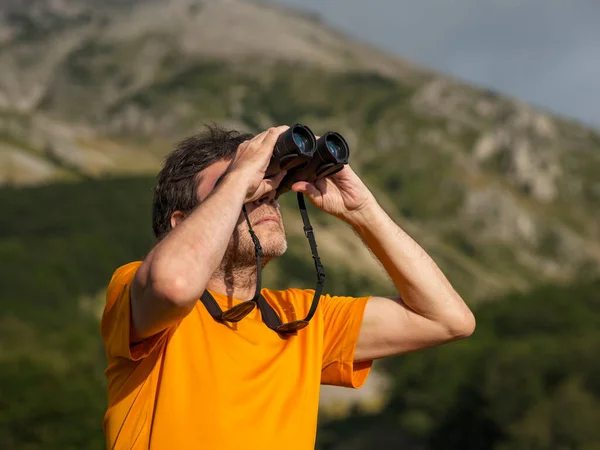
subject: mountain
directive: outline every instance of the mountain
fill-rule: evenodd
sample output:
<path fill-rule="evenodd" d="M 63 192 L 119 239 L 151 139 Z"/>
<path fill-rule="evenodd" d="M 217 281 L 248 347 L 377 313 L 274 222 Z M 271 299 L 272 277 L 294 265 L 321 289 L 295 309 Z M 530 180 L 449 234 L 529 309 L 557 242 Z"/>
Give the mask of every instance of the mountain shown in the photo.
<path fill-rule="evenodd" d="M 340 131 L 351 144 L 351 163 L 393 218 L 433 256 L 465 299 L 472 304 L 548 283 L 567 284 L 600 274 L 600 133 L 575 122 L 540 111 L 521 102 L 412 65 L 352 39 L 330 28 L 323 19 L 266 3 L 237 0 L 0 0 L 0 301 L 0 358 L 4 385 L 12 387 L 10 396 L 0 398 L 0 441 L 16 449 L 48 437 L 61 448 L 101 448 L 97 427 L 103 408 L 102 353 L 97 341 L 97 321 L 104 289 L 114 267 L 143 256 L 153 242 L 150 226 L 150 191 L 163 157 L 183 138 L 213 121 L 255 133 L 274 124 L 304 123 L 320 134 L 328 130 Z M 310 209 L 327 275 L 326 290 L 340 294 L 393 293 L 393 287 L 381 268 L 348 227 Z M 314 269 L 293 195 L 281 197 L 290 244 L 287 254 L 266 271 L 264 285 L 314 287 Z M 77 433 L 61 426 L 62 417 L 76 424 Z M 334 405 L 336 392 L 326 391 Z"/>
<path fill-rule="evenodd" d="M 270 6 L 238 1 L 106 1 L 55 1 L 4 2 L 0 26 L 0 61 L 4 70 L 0 77 L 0 106 L 3 110 L 2 131 L 15 141 L 16 148 L 0 176 L 6 181 L 25 182 L 66 175 L 59 161 L 89 173 L 112 172 L 125 165 L 125 170 L 154 170 L 159 162 L 156 153 L 162 155 L 174 137 L 192 129 L 199 119 L 229 119 L 243 126 L 237 104 L 244 101 L 248 89 L 267 81 L 264 75 L 277 75 L 279 62 L 286 61 L 293 71 L 308 64 L 331 70 L 343 71 L 350 67 L 377 68 L 385 73 L 401 73 L 402 64 L 348 41 L 311 18 L 288 13 Z M 36 148 L 51 147 L 58 153 L 54 165 L 18 148 L 30 144 Z M 115 141 L 116 134 L 122 138 L 150 135 L 155 144 L 152 151 L 146 146 L 132 150 L 131 144 Z"/>
<path fill-rule="evenodd" d="M 600 135 L 596 131 L 534 109 L 517 101 L 412 66 L 334 31 L 318 18 L 268 4 L 238 0 L 114 1 L 75 0 L 35 1 L 3 1 L 0 23 L 0 134 L 0 176 L 4 183 L 14 185 L 101 176 L 110 173 L 155 173 L 163 157 L 177 140 L 197 130 L 202 122 L 215 121 L 255 132 L 273 124 L 303 122 L 320 132 L 333 128 L 343 133 L 352 145 L 351 161 L 390 213 L 434 255 L 466 298 L 471 301 L 513 289 L 527 289 L 542 281 L 567 281 L 584 273 L 597 273 L 600 258 L 598 202 L 600 198 Z M 336 234 L 341 227 L 323 218 L 328 230 Z M 380 273 L 365 253 L 364 265 Z M 381 273 L 378 279 L 389 287 Z"/>

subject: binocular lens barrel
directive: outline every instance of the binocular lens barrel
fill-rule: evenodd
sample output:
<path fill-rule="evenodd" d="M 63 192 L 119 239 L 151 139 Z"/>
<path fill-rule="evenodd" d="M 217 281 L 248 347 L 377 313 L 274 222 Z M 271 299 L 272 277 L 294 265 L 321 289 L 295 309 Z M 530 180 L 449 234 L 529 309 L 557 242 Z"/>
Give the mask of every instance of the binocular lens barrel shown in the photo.
<path fill-rule="evenodd" d="M 316 149 L 316 138 L 309 128 L 300 124 L 295 124 L 282 134 L 279 137 L 276 143 L 270 163 L 265 174 L 266 177 L 270 177 L 283 170 L 289 170 L 299 166 L 304 165 L 310 161 L 313 156 Z"/>
<path fill-rule="evenodd" d="M 317 140 L 310 129 L 300 124 L 296 124 L 280 136 L 275 148 L 271 162 L 266 172 L 266 177 L 273 176 L 283 169 L 288 172 L 277 190 L 277 197 L 290 190 L 294 183 L 300 181 L 312 181 L 332 175 L 341 170 L 348 162 L 350 153 L 348 144 L 340 134 L 333 132 L 328 132 Z"/>
<path fill-rule="evenodd" d="M 310 142 L 310 138 L 306 135 L 304 130 L 300 129 L 292 131 L 292 135 L 294 142 L 298 147 L 301 151 L 306 151 L 306 149 Z"/>
<path fill-rule="evenodd" d="M 347 160 L 348 158 L 349 150 L 347 145 L 343 139 L 340 139 L 341 136 L 337 136 L 333 134 L 326 137 L 326 144 L 328 149 L 334 157 L 338 160 Z"/>
<path fill-rule="evenodd" d="M 321 158 L 321 165 L 326 164 L 347 164 L 349 156 L 349 147 L 347 143 L 340 134 L 333 132 L 328 132 L 318 139 L 316 153 Z"/>

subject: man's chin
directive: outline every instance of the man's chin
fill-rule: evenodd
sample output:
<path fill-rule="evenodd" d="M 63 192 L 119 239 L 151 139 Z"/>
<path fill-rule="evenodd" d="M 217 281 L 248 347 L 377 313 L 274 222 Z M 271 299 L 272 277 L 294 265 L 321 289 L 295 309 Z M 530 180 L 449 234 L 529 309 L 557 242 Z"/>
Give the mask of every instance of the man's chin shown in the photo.
<path fill-rule="evenodd" d="M 265 248 L 263 246 L 263 258 L 266 260 L 270 261 L 284 255 L 287 250 L 287 243 L 285 243 L 275 248 L 274 246 L 270 248 L 269 247 Z"/>
<path fill-rule="evenodd" d="M 255 232 L 259 240 L 265 257 L 267 256 L 274 258 L 281 256 L 287 251 L 288 245 L 284 232 L 278 231 L 258 229 Z M 272 222 L 269 225 L 279 226 L 276 222 Z"/>

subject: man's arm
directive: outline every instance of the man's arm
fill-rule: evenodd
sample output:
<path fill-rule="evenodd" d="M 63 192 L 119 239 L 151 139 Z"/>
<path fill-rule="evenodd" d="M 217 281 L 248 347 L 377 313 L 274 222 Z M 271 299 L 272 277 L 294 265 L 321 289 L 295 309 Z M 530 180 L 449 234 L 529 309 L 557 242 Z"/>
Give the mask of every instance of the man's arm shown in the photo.
<path fill-rule="evenodd" d="M 391 356 L 441 344 L 456 339 L 469 336 L 475 329 L 475 320 L 473 314 L 434 262 L 424 250 L 391 220 L 356 173 L 347 165 L 344 169 L 328 178 L 317 180 L 313 183 L 297 182 L 291 187 L 294 191 L 304 193 L 316 207 L 350 224 L 380 261 L 396 285 L 399 297 L 393 298 L 372 297 L 365 309 L 354 358 L 359 361 Z"/>
<path fill-rule="evenodd" d="M 347 220 L 382 264 L 395 284 L 399 295 L 395 298 L 372 297 L 366 307 L 355 354 L 355 361 L 375 359 L 409 352 L 441 344 L 471 335 L 475 328 L 475 318 L 470 310 L 429 255 L 394 222 L 373 199 L 356 214 L 349 216 Z"/>
<path fill-rule="evenodd" d="M 278 136 L 289 127 L 277 127 L 258 135 L 238 148 L 236 156 L 222 182 L 180 223 L 161 241 L 149 253 L 137 271 L 131 287 L 132 331 L 131 342 L 138 342 L 167 328 L 188 314 L 204 291 L 210 278 L 221 262 L 240 215 L 243 204 L 255 201 L 276 188 L 285 173 L 265 181 L 264 176 Z"/>

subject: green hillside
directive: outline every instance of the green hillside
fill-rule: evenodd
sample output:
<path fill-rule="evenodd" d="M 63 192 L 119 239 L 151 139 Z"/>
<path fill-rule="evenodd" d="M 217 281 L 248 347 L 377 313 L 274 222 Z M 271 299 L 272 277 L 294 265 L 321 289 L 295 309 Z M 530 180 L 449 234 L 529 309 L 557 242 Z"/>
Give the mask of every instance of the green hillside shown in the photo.
<path fill-rule="evenodd" d="M 432 254 L 469 302 L 511 290 L 525 290 L 542 282 L 567 282 L 583 272 L 600 273 L 600 214 L 595 206 L 600 200 L 600 135 L 595 131 L 537 111 L 493 93 L 415 71 L 412 77 L 349 65 L 341 72 L 306 61 L 291 62 L 280 60 L 229 60 L 213 56 L 191 57 L 175 44 L 171 35 L 161 38 L 145 34 L 116 39 L 108 31 L 82 40 L 55 67 L 55 74 L 32 110 L 23 114 L 7 108 L 0 119 L 0 170 L 6 184 L 19 185 L 63 179 L 101 178 L 108 175 L 155 174 L 165 154 L 182 138 L 201 129 L 201 124 L 213 121 L 255 133 L 275 124 L 305 123 L 319 135 L 331 129 L 341 132 L 351 144 L 351 164 L 371 187 L 388 212 Z M 135 61 L 135 55 L 147 53 L 158 43 L 172 50 L 157 52 L 144 64 Z M 35 50 L 43 44 L 35 40 L 30 46 Z M 378 270 L 371 262 L 364 262 L 374 273 Z M 8 45 L 5 56 L 17 50 Z"/>
<path fill-rule="evenodd" d="M 0 380 L 3 387 L 0 397 L 0 441 L 5 449 L 104 448 L 100 425 L 105 406 L 103 370 L 106 362 L 99 339 L 98 319 L 103 303 L 102 293 L 115 266 L 143 257 L 153 241 L 150 231 L 150 190 L 153 178 L 141 177 L 56 184 L 42 188 L 0 188 L 0 201 L 4 213 L 0 221 L 0 262 L 0 296 L 4 310 L 0 318 Z M 552 449 L 555 442 L 564 442 L 571 448 L 595 448 L 600 442 L 595 422 L 600 405 L 599 369 L 597 355 L 600 350 L 600 283 L 582 280 L 568 287 L 549 286 L 524 294 L 514 294 L 475 308 L 479 328 L 471 339 L 431 351 L 400 357 L 379 367 L 391 376 L 392 384 L 382 413 L 375 417 L 359 412 L 342 422 L 322 422 L 319 435 L 320 449 L 372 448 L 374 436 L 382 443 L 407 443 L 408 448 L 429 448 Z M 293 273 L 291 284 L 311 287 L 314 282 L 313 264 L 303 240 L 293 241 L 292 251 L 267 272 L 276 284 L 286 284 L 284 274 Z M 327 289 L 337 292 L 385 289 L 371 279 L 358 280 L 346 273 L 344 267 L 325 261 L 328 275 Z M 285 217 L 294 215 L 293 197 L 286 199 Z M 327 230 L 324 225 L 317 225 L 317 237 Z M 323 219 L 313 211 L 317 224 Z"/>
<path fill-rule="evenodd" d="M 148 224 L 148 195 L 150 183 L 147 178 L 96 183 L 64 184 L 31 189 L 0 189 L 0 203 L 4 206 L 0 221 L 0 259 L 2 266 L 0 273 L 0 296 L 3 305 L 0 320 L 0 375 L 3 388 L 0 400 L 0 441 L 5 449 L 78 448 L 103 448 L 101 421 L 105 406 L 103 371 L 105 367 L 104 352 L 100 342 L 98 316 L 102 306 L 101 290 L 107 285 L 112 270 L 124 261 L 142 257 L 151 241 Z M 130 200 L 124 192 L 137 193 L 136 200 Z"/>
<path fill-rule="evenodd" d="M 478 326 L 475 335 L 464 341 L 390 360 L 384 367 L 393 379 L 386 406 L 376 416 L 357 411 L 352 418 L 323 424 L 319 434 L 319 450 L 389 448 L 463 450 L 478 449 L 508 450 L 593 449 L 600 448 L 600 431 L 597 425 L 600 412 L 600 361 L 597 356 L 600 349 L 600 281 L 582 283 L 567 287 L 543 286 L 527 294 L 514 294 L 476 308 Z"/>
<path fill-rule="evenodd" d="M 76 113 L 99 129 L 127 123 L 124 117 L 134 110 L 142 124 L 106 131 L 102 138 L 91 136 L 82 145 L 80 162 L 72 155 L 79 147 L 66 147 L 60 169 L 72 178 L 101 177 L 112 172 L 157 172 L 161 155 L 169 151 L 176 140 L 200 129 L 202 123 L 212 120 L 256 132 L 275 124 L 300 122 L 311 126 L 317 134 L 336 129 L 347 137 L 352 147 L 351 162 L 390 214 L 432 253 L 463 295 L 470 301 L 514 289 L 523 290 L 542 282 L 567 282 L 581 272 L 597 273 L 600 260 L 598 201 L 600 164 L 597 133 L 539 115 L 493 95 L 458 86 L 464 96 L 498 111 L 491 117 L 481 117 L 467 107 L 442 118 L 438 109 L 413 107 L 428 87 L 415 87 L 375 73 L 361 72 L 329 73 L 313 67 L 271 66 L 268 76 L 242 73 L 231 64 L 203 61 L 127 96 L 87 118 L 82 110 Z M 120 159 L 100 170 L 85 160 L 89 148 L 108 157 L 115 153 Z M 52 154 L 34 146 L 28 153 L 45 156 L 60 154 L 60 143 Z M 81 84 L 92 94 L 101 79 Z M 164 125 L 165 111 L 183 111 Z M 237 96 L 235 104 L 222 101 Z M 545 136 L 547 126 L 556 136 Z M 146 155 L 139 166 L 137 154 Z M 51 109 L 52 102 L 41 104 Z M 340 226 L 328 220 L 330 227 Z"/>

